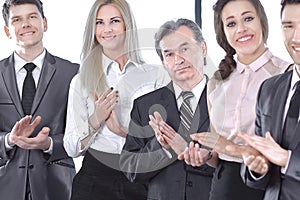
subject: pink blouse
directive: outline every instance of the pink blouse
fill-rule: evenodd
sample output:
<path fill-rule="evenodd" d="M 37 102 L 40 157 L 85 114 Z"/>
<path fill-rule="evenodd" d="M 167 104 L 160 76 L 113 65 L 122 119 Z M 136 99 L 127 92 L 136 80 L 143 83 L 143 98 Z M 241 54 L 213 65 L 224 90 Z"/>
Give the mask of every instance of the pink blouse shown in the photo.
<path fill-rule="evenodd" d="M 235 131 L 241 131 L 248 134 L 255 134 L 255 119 L 256 115 L 255 110 L 257 94 L 261 83 L 266 79 L 283 72 L 286 70 L 289 64 L 277 57 L 273 56 L 269 50 L 266 50 L 259 58 L 249 65 L 244 65 L 237 60 L 237 67 L 226 80 L 222 81 L 210 80 L 208 84 L 208 88 L 212 88 L 208 96 L 208 100 L 210 105 L 210 116 L 211 124 L 217 133 L 237 144 L 241 144 L 244 142 L 232 137 L 232 135 Z M 221 159 L 229 161 L 242 162 L 242 160 L 223 154 L 218 154 Z M 212 82 L 216 83 L 216 85 L 212 86 Z"/>

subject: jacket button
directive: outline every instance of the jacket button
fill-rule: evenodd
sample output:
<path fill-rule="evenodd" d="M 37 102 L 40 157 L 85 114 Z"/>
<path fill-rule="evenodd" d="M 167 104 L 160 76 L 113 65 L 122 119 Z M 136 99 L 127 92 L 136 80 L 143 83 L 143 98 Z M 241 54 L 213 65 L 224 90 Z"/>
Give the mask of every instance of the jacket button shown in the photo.
<path fill-rule="evenodd" d="M 192 181 L 187 181 L 186 184 L 187 186 L 192 187 L 193 185 Z"/>

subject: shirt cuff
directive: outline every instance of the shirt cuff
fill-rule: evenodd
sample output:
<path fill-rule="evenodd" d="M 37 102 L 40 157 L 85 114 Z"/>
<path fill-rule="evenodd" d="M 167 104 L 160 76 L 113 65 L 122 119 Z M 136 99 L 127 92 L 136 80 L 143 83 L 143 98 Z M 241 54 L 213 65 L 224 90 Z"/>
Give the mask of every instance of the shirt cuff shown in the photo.
<path fill-rule="evenodd" d="M 53 141 L 51 137 L 49 137 L 50 139 L 50 145 L 48 149 L 43 151 L 45 153 L 47 153 L 51 155 L 53 150 Z"/>
<path fill-rule="evenodd" d="M 288 150 L 288 159 L 286 164 L 285 167 L 281 167 L 281 173 L 284 174 L 285 174 L 288 168 L 291 156 L 292 152 L 291 150 Z"/>
<path fill-rule="evenodd" d="M 172 155 L 167 149 L 163 148 L 162 147 L 163 150 L 167 155 L 169 159 L 172 159 Z"/>
<path fill-rule="evenodd" d="M 13 149 L 14 144 L 13 146 L 12 144 L 12 146 L 8 144 L 8 137 L 10 133 L 9 133 L 5 135 L 5 147 L 8 152 L 9 150 Z"/>

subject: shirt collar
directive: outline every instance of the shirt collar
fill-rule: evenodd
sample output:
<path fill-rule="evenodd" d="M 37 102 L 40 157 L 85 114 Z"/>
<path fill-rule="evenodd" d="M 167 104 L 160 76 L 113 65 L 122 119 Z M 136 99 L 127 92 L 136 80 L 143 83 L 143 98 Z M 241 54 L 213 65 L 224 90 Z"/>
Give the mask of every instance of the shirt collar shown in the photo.
<path fill-rule="evenodd" d="M 24 66 L 27 62 L 28 63 L 30 62 L 26 61 L 22 58 L 15 52 L 14 51 L 14 55 L 15 69 L 16 73 L 20 71 Z M 43 52 L 37 57 L 32 61 L 31 62 L 35 64 L 37 68 L 39 68 L 41 71 L 43 64 L 46 53 L 46 52 L 44 49 Z"/>
<path fill-rule="evenodd" d="M 207 78 L 208 79 L 206 75 L 205 74 L 203 78 L 191 91 L 194 95 L 197 100 L 197 102 L 198 102 L 203 91 L 207 82 Z M 176 100 L 177 100 L 181 97 L 181 93 L 183 90 L 177 85 L 173 82 L 173 86 L 175 94 Z"/>
<path fill-rule="evenodd" d="M 102 61 L 104 72 L 105 72 L 107 76 L 109 72 L 112 66 L 112 65 L 116 65 L 119 66 L 119 64 L 115 61 L 111 59 L 104 54 L 102 54 L 103 61 Z M 127 67 L 131 64 L 136 67 L 139 67 L 139 64 L 135 62 L 130 60 L 129 58 L 128 61 L 127 61 L 123 70 L 124 74 L 125 72 Z"/>
<path fill-rule="evenodd" d="M 246 65 L 242 63 L 237 59 L 237 70 L 240 74 L 241 73 L 246 69 L 244 68 L 249 67 L 253 71 L 257 71 L 259 69 L 270 60 L 273 55 L 272 54 L 269 50 L 270 49 L 266 49 L 266 51 L 258 58 L 253 62 L 251 64 L 247 65 Z"/>
<path fill-rule="evenodd" d="M 300 82 L 300 78 L 296 70 L 296 65 L 294 65 L 293 70 L 291 82 L 291 90 L 294 91 L 295 89 L 296 84 L 299 80 Z"/>

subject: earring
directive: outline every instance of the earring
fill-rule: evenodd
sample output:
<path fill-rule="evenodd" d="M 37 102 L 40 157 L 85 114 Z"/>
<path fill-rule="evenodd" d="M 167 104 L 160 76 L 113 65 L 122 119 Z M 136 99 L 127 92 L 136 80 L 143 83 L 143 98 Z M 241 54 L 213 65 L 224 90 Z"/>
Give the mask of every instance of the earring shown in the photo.
<path fill-rule="evenodd" d="M 207 64 L 207 60 L 205 56 L 203 59 L 204 66 L 208 65 Z"/>

